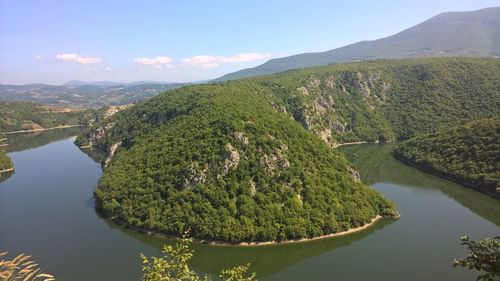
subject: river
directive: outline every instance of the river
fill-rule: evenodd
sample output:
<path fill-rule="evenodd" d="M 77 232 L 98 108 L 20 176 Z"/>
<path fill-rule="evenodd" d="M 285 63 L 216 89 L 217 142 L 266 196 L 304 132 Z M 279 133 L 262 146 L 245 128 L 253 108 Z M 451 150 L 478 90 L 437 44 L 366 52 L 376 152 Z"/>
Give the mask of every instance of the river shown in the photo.
<path fill-rule="evenodd" d="M 468 235 L 475 239 L 500 235 L 500 206 L 499 201 L 467 188 L 422 172 L 397 161 L 390 154 L 393 144 L 360 144 L 340 148 L 359 170 L 363 181 L 396 202 L 402 217 L 396 221 L 382 220 L 365 230 L 349 235 L 295 244 L 252 247 L 216 246 L 193 243 L 192 248 L 196 251 L 191 265 L 198 271 L 216 276 L 221 269 L 248 263 L 261 280 L 473 280 L 477 273 L 451 267 L 452 258 L 465 256 L 465 250 L 458 239 L 462 235 Z M 9 136 L 7 149 L 16 167 L 16 173 L 2 177 L 0 185 L 0 251 L 7 251 L 12 254 L 29 253 L 43 266 L 45 271 L 55 274 L 59 280 L 137 280 L 141 275 L 139 253 L 158 256 L 162 245 L 173 241 L 132 231 L 100 217 L 94 210 L 92 193 L 102 172 L 101 166 L 73 145 L 74 136 L 80 129 L 65 129 L 35 134 L 22 134 Z"/>

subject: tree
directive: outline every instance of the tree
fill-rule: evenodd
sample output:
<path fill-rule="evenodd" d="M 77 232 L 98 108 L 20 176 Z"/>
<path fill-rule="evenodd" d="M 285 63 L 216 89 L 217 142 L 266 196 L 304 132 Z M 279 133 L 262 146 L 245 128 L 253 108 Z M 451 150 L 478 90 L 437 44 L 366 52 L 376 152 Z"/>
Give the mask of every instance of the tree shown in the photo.
<path fill-rule="evenodd" d="M 148 258 L 141 254 L 143 265 L 142 270 L 143 272 L 142 281 L 210 281 L 212 280 L 210 276 L 201 276 L 191 269 L 188 264 L 195 252 L 189 249 L 189 245 L 193 240 L 184 236 L 181 241 L 175 245 L 164 245 L 162 252 L 166 255 L 162 257 L 154 257 Z M 250 264 L 245 266 L 240 266 L 230 269 L 222 270 L 219 276 L 220 277 L 227 281 L 257 281 L 255 272 L 246 278 L 245 276 Z"/>
<path fill-rule="evenodd" d="M 467 267 L 470 269 L 475 269 L 484 274 L 479 275 L 476 280 L 492 281 L 496 280 L 500 280 L 500 237 L 498 236 L 491 239 L 487 239 L 475 241 L 466 236 L 462 236 L 461 239 L 461 245 L 465 245 L 469 249 L 469 254 L 464 259 L 458 260 L 456 258 L 453 262 L 453 267 L 461 266 L 462 267 Z"/>

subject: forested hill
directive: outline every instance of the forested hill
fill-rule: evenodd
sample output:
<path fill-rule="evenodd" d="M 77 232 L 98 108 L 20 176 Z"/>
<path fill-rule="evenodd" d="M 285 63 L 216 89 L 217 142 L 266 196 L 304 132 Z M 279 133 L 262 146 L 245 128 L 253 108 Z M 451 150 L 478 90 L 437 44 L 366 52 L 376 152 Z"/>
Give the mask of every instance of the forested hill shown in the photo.
<path fill-rule="evenodd" d="M 394 153 L 398 158 L 415 165 L 423 170 L 445 176 L 454 180 L 482 191 L 500 199 L 500 117 L 475 121 L 438 132 L 426 135 L 419 136 L 405 142 L 398 146 Z"/>
<path fill-rule="evenodd" d="M 363 185 L 356 177 L 356 173 L 341 155 L 287 116 L 272 108 L 258 86 L 233 84 L 196 86 L 175 90 L 120 113 L 101 129 L 96 129 L 88 134 L 95 140 L 108 142 L 110 151 L 117 150 L 99 182 L 95 195 L 97 208 L 105 215 L 134 226 L 181 236 L 186 231 L 198 238 L 235 242 L 284 240 L 318 236 L 337 232 L 366 224 L 378 215 L 396 216 L 395 207 L 376 191 Z M 102 138 L 106 128 L 112 133 L 107 140 Z"/>
<path fill-rule="evenodd" d="M 373 41 L 363 41 L 328 51 L 315 53 L 307 53 L 274 59 L 256 67 L 242 70 L 222 76 L 214 81 L 231 80 L 254 76 L 271 74 L 288 70 L 323 65 L 364 60 L 385 59 L 393 59 L 425 57 L 459 56 L 500 57 L 500 7 L 495 7 L 475 11 L 442 13 L 424 22 L 391 36 Z"/>
<path fill-rule="evenodd" d="M 311 68 L 298 71 L 291 71 L 266 77 L 245 80 L 233 83 L 242 85 L 246 83 L 261 85 L 270 105 L 286 114 L 332 145 L 345 142 L 401 140 L 407 139 L 417 134 L 433 132 L 462 122 L 500 115 L 500 59 L 452 58 L 421 59 L 394 60 L 353 63 Z"/>
<path fill-rule="evenodd" d="M 469 120 L 500 115 L 500 60 L 447 58 L 355 63 L 314 68 L 258 78 L 204 85 L 191 86 L 167 92 L 146 102 L 142 102 L 99 123 L 77 138 L 77 144 L 106 152 L 108 156 L 104 173 L 95 192 L 97 207 L 102 213 L 130 225 L 178 235 L 189 228 L 195 237 L 229 241 L 261 241 L 313 237 L 343 230 L 366 223 L 378 214 L 388 216 L 395 215 L 395 208 L 378 193 L 366 187 L 356 179 L 356 173 L 341 155 L 330 147 L 339 142 L 405 139 L 416 134 L 430 132 Z"/>
<path fill-rule="evenodd" d="M 64 108 L 59 108 L 31 103 L 23 102 L 0 102 L 0 133 L 24 130 L 37 130 L 50 128 L 59 126 L 72 125 L 88 125 L 92 119 L 98 119 L 98 115 L 103 114 L 98 110 L 88 110 Z"/>

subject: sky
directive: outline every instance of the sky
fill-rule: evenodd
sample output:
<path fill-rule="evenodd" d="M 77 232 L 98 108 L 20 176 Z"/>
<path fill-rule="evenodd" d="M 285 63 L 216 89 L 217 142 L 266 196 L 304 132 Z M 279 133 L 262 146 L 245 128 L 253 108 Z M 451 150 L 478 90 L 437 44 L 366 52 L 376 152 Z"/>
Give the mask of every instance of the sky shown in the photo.
<path fill-rule="evenodd" d="M 57 1 L 53 0 L 0 0 L 0 84 L 25 84 L 32 83 L 61 84 L 70 80 L 131 82 L 148 80 L 170 82 L 183 82 L 213 79 L 230 72 L 259 65 L 270 59 L 299 53 L 325 51 L 363 40 L 372 40 L 389 36 L 419 23 L 442 12 L 475 10 L 487 7 L 500 6 L 500 0 L 421 0 L 417 1 L 385 0 L 357 0 L 345 1 L 323 0 L 215 0 L 211 1 L 169 0 L 116 1 L 112 0 Z"/>

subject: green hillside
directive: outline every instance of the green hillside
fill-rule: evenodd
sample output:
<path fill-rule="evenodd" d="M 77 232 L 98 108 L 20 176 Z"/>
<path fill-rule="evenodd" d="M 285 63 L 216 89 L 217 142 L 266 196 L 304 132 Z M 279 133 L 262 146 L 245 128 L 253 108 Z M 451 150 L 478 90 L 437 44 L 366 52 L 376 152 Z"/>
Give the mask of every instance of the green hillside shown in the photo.
<path fill-rule="evenodd" d="M 427 133 L 447 128 L 451 125 L 477 119 L 498 116 L 500 111 L 500 59 L 451 58 L 416 59 L 389 61 L 364 62 L 311 68 L 297 71 L 291 71 L 271 76 L 232 82 L 227 82 L 223 85 L 232 85 L 257 84 L 262 86 L 260 93 L 268 96 L 268 103 L 278 111 L 285 113 L 298 122 L 305 128 L 313 132 L 332 145 L 345 142 L 401 140 L 407 139 L 417 134 Z"/>
<path fill-rule="evenodd" d="M 62 108 L 58 108 L 31 103 L 23 102 L 0 102 L 0 132 L 6 132 L 24 130 L 42 129 L 65 125 L 87 125 L 89 121 L 97 116 L 97 110 L 75 110 Z"/>
<path fill-rule="evenodd" d="M 256 67 L 242 70 L 222 76 L 214 81 L 234 80 L 242 78 L 276 73 L 288 70 L 329 64 L 380 59 L 399 59 L 403 58 L 457 56 L 494 57 L 500 57 L 500 7 L 495 7 L 475 11 L 461 12 L 449 12 L 440 14 L 424 22 L 389 37 L 371 41 L 363 41 L 328 51 L 315 53 L 307 53 L 274 59 Z"/>
<path fill-rule="evenodd" d="M 419 136 L 411 139 L 399 145 L 394 152 L 396 157 L 412 164 L 426 171 L 442 175 L 464 184 L 470 186 L 494 196 L 500 199 L 500 118 L 496 118 L 488 119 L 472 122 L 435 133 Z"/>
<path fill-rule="evenodd" d="M 415 135 L 439 130 L 464 121 L 495 116 L 500 114 L 500 60 L 489 59 L 442 58 L 368 62 L 312 68 L 269 76 L 207 85 L 191 86 L 171 91 L 118 113 L 99 123 L 77 138 L 76 144 L 107 152 L 106 167 L 95 193 L 97 208 L 104 214 L 126 224 L 176 235 L 189 229 L 194 237 L 228 241 L 262 241 L 312 237 L 340 231 L 366 223 L 377 215 L 395 216 L 395 207 L 378 193 L 359 182 L 355 171 L 341 155 L 331 148 L 341 142 L 406 139 Z"/>

